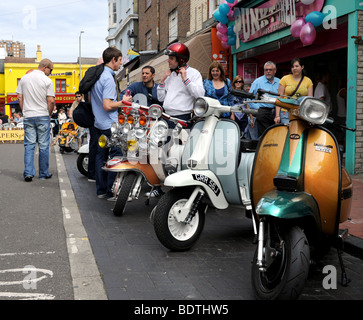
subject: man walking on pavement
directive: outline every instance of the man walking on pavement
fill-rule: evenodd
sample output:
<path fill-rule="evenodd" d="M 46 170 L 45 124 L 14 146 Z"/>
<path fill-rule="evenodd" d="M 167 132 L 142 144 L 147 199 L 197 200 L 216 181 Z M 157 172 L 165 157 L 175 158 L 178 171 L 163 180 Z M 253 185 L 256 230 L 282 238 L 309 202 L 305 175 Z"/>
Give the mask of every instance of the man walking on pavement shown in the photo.
<path fill-rule="evenodd" d="M 92 109 L 95 119 L 94 126 L 96 133 L 96 141 L 103 134 L 110 138 L 111 134 L 111 130 L 110 129 L 113 123 L 118 121 L 118 108 L 122 106 L 122 101 L 117 101 L 118 93 L 118 85 L 115 76 L 115 71 L 120 70 L 122 55 L 121 51 L 113 47 L 109 47 L 103 51 L 104 70 L 99 78 L 92 88 L 91 93 L 91 99 Z M 108 150 L 105 149 L 98 146 L 97 149 L 95 163 L 95 171 L 97 195 L 100 198 L 104 198 L 108 197 L 111 201 L 113 195 L 111 189 L 117 173 L 108 172 L 102 169 L 108 158 Z M 109 153 L 111 158 L 118 155 L 121 155 L 121 151 L 119 148 L 111 147 Z"/>
<path fill-rule="evenodd" d="M 264 75 L 256 79 L 252 84 L 249 92 L 256 94 L 258 89 L 262 89 L 273 92 L 278 92 L 279 83 L 280 79 L 275 77 L 276 71 L 276 66 L 274 62 L 269 61 L 264 64 Z M 255 103 L 250 106 L 252 110 L 253 109 L 258 109 L 257 119 L 258 138 L 262 135 L 266 129 L 275 123 L 272 113 L 274 106 L 271 104 Z"/>
<path fill-rule="evenodd" d="M 31 182 L 36 173 L 34 162 L 34 154 L 37 141 L 39 150 L 39 179 L 49 179 L 53 176 L 49 171 L 49 156 L 50 134 L 50 116 L 53 112 L 55 101 L 55 95 L 53 83 L 48 76 L 50 75 L 53 69 L 53 64 L 51 60 L 47 59 L 43 59 L 39 64 L 38 69 L 31 72 L 23 76 L 20 81 L 16 91 L 18 95 L 19 104 L 23 114 L 24 132 L 24 146 L 25 150 L 24 155 L 24 162 L 25 166 L 23 175 L 26 182 Z"/>

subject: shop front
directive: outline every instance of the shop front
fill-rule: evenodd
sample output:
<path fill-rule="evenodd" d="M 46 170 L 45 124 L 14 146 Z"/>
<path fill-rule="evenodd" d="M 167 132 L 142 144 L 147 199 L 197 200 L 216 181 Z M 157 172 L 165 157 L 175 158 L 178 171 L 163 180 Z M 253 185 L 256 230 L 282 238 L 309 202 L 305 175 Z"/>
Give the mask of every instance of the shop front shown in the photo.
<path fill-rule="evenodd" d="M 263 74 L 264 62 L 271 61 L 276 62 L 277 68 L 276 76 L 280 78 L 290 72 L 290 61 L 296 57 L 301 58 L 305 65 L 305 73 L 313 82 L 315 87 L 322 72 L 328 72 L 330 76 L 328 86 L 332 102 L 331 109 L 331 116 L 340 121 L 346 122 L 347 127 L 356 128 L 356 132 L 341 130 L 332 128 L 340 143 L 345 149 L 345 165 L 350 174 L 363 173 L 363 124 L 360 116 L 363 112 L 359 91 L 363 83 L 363 77 L 360 81 L 358 62 L 358 51 L 362 43 L 359 39 L 359 30 L 363 31 L 363 16 L 359 10 L 363 10 L 363 3 L 359 4 L 355 1 L 325 0 L 272 0 L 268 1 L 241 1 L 234 7 L 235 27 L 237 39 L 236 45 L 232 47 L 233 63 L 233 72 L 234 76 L 238 74 L 243 76 L 246 84 L 251 84 L 255 79 Z M 323 23 L 314 26 L 309 39 L 295 36 L 291 27 L 296 20 L 303 19 L 312 11 L 325 14 Z M 345 117 L 339 116 L 337 97 L 343 88 L 347 91 Z"/>

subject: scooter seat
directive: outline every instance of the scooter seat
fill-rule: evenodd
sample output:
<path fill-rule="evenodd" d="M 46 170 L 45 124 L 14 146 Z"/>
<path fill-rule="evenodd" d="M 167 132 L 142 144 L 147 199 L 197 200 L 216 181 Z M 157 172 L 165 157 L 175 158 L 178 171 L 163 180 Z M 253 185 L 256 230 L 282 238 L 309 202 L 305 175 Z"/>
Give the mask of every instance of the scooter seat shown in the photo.
<path fill-rule="evenodd" d="M 240 152 L 255 152 L 258 144 L 259 140 L 241 139 L 240 144 Z"/>

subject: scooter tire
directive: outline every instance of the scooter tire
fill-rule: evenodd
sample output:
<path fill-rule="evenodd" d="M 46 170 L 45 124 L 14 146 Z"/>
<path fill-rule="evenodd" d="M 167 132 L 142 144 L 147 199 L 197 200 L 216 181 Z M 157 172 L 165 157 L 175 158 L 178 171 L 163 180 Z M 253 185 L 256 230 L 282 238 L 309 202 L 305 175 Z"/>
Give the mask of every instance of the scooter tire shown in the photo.
<path fill-rule="evenodd" d="M 268 267 L 266 271 L 262 272 L 257 265 L 257 248 L 255 253 L 252 265 L 252 285 L 256 298 L 262 300 L 296 300 L 300 295 L 305 285 L 309 273 L 310 263 L 310 248 L 304 231 L 299 226 L 294 226 L 283 230 L 280 234 L 280 239 L 276 238 L 275 244 L 279 241 L 282 243 L 281 258 L 276 259 L 276 261 Z M 274 241 L 274 239 L 269 240 Z"/>
<path fill-rule="evenodd" d="M 125 176 L 120 187 L 120 189 L 113 210 L 114 215 L 117 216 L 122 216 L 126 208 L 126 207 L 130 193 L 135 183 L 137 178 L 137 174 L 134 172 L 128 172 Z"/>
<path fill-rule="evenodd" d="M 192 193 L 192 189 L 188 188 L 188 189 L 175 188 L 167 192 L 161 197 L 153 214 L 152 220 L 155 232 L 160 242 L 168 249 L 172 251 L 185 251 L 190 249 L 197 241 L 204 227 L 205 221 L 205 205 L 201 204 L 191 222 L 192 223 L 187 224 L 177 221 L 172 211 L 172 207 L 177 204 L 179 205 L 184 203 L 188 200 Z"/>
<path fill-rule="evenodd" d="M 80 173 L 85 176 L 88 177 L 88 160 L 89 154 L 87 153 L 80 153 L 77 159 L 77 168 Z"/>

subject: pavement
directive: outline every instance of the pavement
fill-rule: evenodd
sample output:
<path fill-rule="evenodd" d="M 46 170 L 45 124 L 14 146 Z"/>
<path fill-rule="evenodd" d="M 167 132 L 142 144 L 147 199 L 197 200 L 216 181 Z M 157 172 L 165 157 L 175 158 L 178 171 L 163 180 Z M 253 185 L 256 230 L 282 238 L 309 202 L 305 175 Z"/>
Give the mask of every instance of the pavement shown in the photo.
<path fill-rule="evenodd" d="M 128 204 L 126 213 L 121 217 L 116 217 L 111 213 L 114 203 L 95 196 L 95 184 L 90 182 L 77 171 L 76 164 L 77 154 L 60 154 L 57 147 L 51 149 L 52 189 L 58 190 L 61 199 L 50 210 L 63 213 L 63 220 L 72 282 L 75 300 L 160 300 L 254 300 L 250 280 L 250 265 L 255 246 L 252 242 L 253 237 L 251 220 L 235 216 L 235 212 L 228 212 L 228 220 L 222 211 L 214 210 L 208 211 L 208 218 L 201 237 L 192 249 L 186 252 L 176 253 L 166 250 L 157 240 L 149 219 L 149 214 L 156 200 L 152 200 L 151 206 L 144 206 L 144 198 Z M 363 299 L 363 276 L 361 271 L 363 267 L 363 175 L 354 175 L 353 180 L 353 203 L 350 221 L 340 225 L 340 229 L 349 228 L 349 235 L 345 242 L 343 259 L 346 265 L 348 276 L 353 279 L 349 287 L 338 287 L 339 290 L 323 290 L 322 285 L 323 267 L 331 264 L 339 267 L 339 261 L 333 249 L 315 270 L 308 282 L 300 299 L 305 300 L 332 300 Z M 34 192 L 25 192 L 31 184 L 21 181 L 23 145 L 0 146 L 0 153 L 7 152 L 20 168 L 19 172 L 12 171 L 8 181 L 0 177 L 0 191 L 8 190 L 12 175 L 19 181 L 19 186 L 23 189 L 21 203 L 34 203 Z M 3 205 L 7 204 L 7 198 L 2 197 Z M 32 183 L 42 185 L 36 178 Z M 0 175 L 4 173 L 5 168 L 1 168 Z M 3 161 L 1 167 L 8 166 Z"/>

